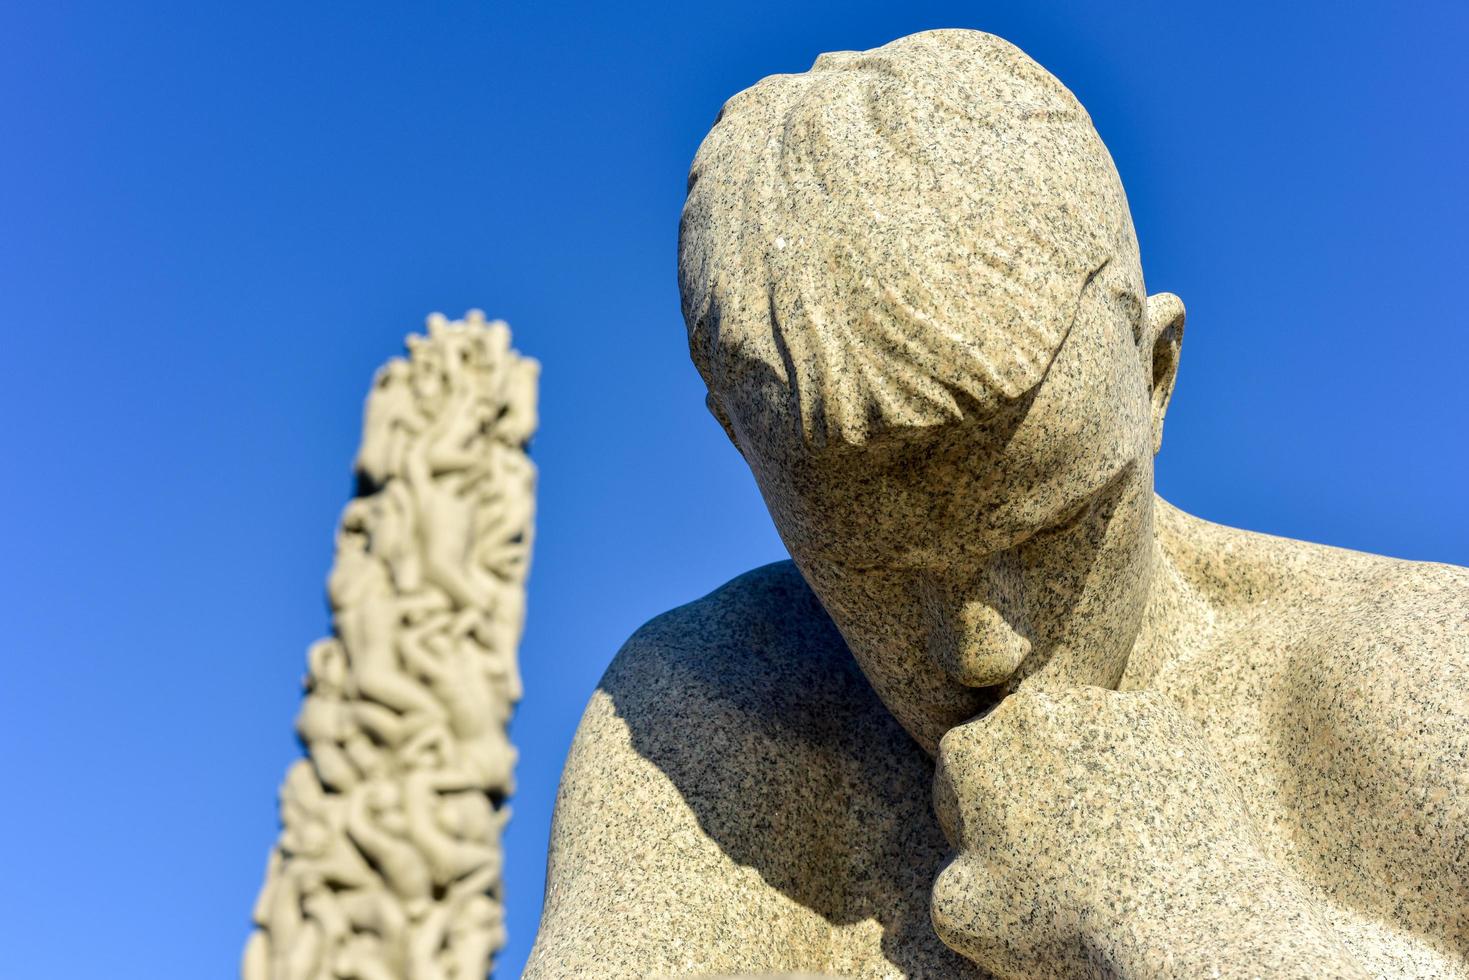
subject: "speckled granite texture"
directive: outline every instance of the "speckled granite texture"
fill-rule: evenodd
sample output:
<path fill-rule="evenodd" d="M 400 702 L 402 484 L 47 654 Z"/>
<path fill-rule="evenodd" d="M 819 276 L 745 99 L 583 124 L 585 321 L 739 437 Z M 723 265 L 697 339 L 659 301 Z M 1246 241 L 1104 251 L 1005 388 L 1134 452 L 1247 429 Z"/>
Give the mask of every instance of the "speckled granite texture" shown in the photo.
<path fill-rule="evenodd" d="M 545 910 L 528 978 L 804 974 L 856 977 L 1469 977 L 1469 570 L 1375 557 L 1219 527 L 1181 513 L 1153 494 L 1153 466 L 1179 361 L 1185 313 L 1177 296 L 1148 293 L 1121 183 L 1084 110 L 1062 85 L 1010 44 L 974 31 L 939 31 L 820 58 L 809 73 L 768 78 L 729 101 L 694 161 L 680 235 L 679 277 L 692 357 L 709 388 L 708 403 L 749 465 L 794 561 L 762 568 L 645 626 L 621 650 L 589 707 L 566 765 L 553 833 Z"/>
<path fill-rule="evenodd" d="M 527 977 L 626 977 L 751 974 L 820 970 L 861 976 L 982 976 L 940 943 L 929 922 L 928 893 L 948 851 L 928 803 L 934 765 L 882 707 L 798 572 L 787 562 L 752 571 L 697 602 L 660 616 L 638 631 L 620 652 L 589 705 L 566 766 L 555 818 L 545 911 Z"/>

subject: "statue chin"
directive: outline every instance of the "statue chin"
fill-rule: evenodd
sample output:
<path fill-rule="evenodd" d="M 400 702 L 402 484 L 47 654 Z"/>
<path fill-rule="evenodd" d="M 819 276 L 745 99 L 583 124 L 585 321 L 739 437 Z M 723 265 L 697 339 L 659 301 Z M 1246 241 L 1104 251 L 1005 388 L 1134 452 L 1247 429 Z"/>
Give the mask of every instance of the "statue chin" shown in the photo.
<path fill-rule="evenodd" d="M 931 654 L 941 670 L 956 683 L 969 688 L 986 688 L 1001 685 L 1013 676 L 1032 649 L 1030 640 L 1023 636 L 991 606 L 983 605 L 971 613 L 966 611 L 966 629 L 956 644 L 944 638 L 931 643 Z"/>

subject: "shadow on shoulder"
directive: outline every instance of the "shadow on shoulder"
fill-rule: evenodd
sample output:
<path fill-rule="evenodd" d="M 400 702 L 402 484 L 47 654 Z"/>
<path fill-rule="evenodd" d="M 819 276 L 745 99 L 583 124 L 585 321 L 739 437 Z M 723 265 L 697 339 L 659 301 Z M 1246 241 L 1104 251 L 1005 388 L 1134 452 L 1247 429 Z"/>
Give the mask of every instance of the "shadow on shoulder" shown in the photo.
<path fill-rule="evenodd" d="M 935 938 L 929 923 L 928 893 L 947 853 L 930 808 L 932 763 L 887 711 L 868 685 L 840 635 L 791 561 L 753 569 L 701 599 L 661 615 L 634 633 L 599 686 L 627 728 L 633 749 L 666 776 L 698 820 L 699 829 L 736 864 L 757 871 L 764 883 L 838 927 L 871 920 L 881 924 L 882 956 L 911 976 L 970 975 Z M 845 943 L 839 934 L 833 941 L 837 961 Z"/>

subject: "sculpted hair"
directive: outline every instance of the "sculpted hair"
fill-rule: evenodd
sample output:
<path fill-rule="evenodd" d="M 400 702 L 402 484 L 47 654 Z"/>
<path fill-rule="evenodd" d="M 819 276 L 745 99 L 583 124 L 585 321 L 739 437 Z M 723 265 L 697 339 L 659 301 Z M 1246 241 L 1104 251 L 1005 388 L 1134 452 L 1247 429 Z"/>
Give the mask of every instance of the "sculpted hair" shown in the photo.
<path fill-rule="evenodd" d="M 709 390 L 708 405 L 746 455 L 798 437 L 808 450 L 861 445 L 883 431 L 934 426 L 1018 398 L 1041 380 L 1068 331 L 1084 284 L 1133 236 L 1120 180 L 1084 109 L 1061 83 L 1008 42 L 976 31 L 946 30 L 914 35 L 870 51 L 822 55 L 805 74 L 772 76 L 730 99 L 694 159 L 680 228 L 679 280 L 691 355 Z"/>

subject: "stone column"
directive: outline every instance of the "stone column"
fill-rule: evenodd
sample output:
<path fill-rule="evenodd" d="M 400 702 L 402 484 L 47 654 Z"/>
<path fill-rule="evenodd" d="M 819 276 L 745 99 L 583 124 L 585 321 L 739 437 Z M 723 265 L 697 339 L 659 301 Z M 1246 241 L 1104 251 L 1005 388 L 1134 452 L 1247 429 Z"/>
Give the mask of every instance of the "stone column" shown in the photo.
<path fill-rule="evenodd" d="M 516 654 L 524 617 L 524 585 L 531 547 L 535 473 L 525 449 L 536 426 L 538 363 L 511 350 L 508 327 L 471 310 L 461 322 L 429 316 L 426 336 L 407 337 L 408 357 L 392 359 L 379 371 L 367 400 L 361 448 L 355 464 L 359 492 L 342 513 L 328 589 L 334 634 L 309 648 L 305 698 L 295 726 L 308 756 L 291 766 L 280 791 L 281 836 L 271 854 L 242 963 L 243 980 L 482 980 L 504 939 L 500 841 L 516 756 L 505 729 L 521 690 Z"/>

